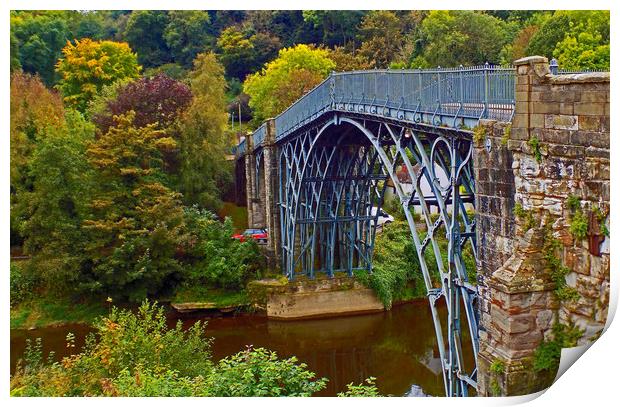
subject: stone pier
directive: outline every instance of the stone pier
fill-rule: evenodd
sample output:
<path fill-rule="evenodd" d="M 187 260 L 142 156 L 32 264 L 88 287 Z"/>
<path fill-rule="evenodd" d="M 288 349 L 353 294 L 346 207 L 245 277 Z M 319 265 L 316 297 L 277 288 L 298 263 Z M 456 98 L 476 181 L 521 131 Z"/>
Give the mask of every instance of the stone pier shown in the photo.
<path fill-rule="evenodd" d="M 478 247 L 480 283 L 479 287 L 481 322 L 478 382 L 479 395 L 519 395 L 532 393 L 550 386 L 556 373 L 555 369 L 534 370 L 536 350 L 542 342 L 554 340 L 553 324 L 563 324 L 580 333 L 578 344 L 586 343 L 600 335 L 605 322 L 609 300 L 609 239 L 607 235 L 609 207 L 609 73 L 550 75 L 548 60 L 543 57 L 530 57 L 516 61 L 516 111 L 512 123 L 482 122 L 484 138 L 478 142 L 474 155 L 475 164 Z"/>

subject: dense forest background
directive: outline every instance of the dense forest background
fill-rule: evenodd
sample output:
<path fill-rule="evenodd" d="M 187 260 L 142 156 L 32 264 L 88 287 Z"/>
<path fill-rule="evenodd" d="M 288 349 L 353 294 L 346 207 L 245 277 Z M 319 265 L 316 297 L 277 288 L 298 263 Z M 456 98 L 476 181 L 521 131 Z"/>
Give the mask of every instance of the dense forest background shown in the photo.
<path fill-rule="evenodd" d="M 256 246 L 231 240 L 232 226 L 217 219 L 211 214 L 219 208 L 232 182 L 232 163 L 226 160 L 240 130 L 247 131 L 280 112 L 335 70 L 427 67 L 509 63 L 528 54 L 555 57 L 563 69 L 609 69 L 609 11 L 107 11 L 11 11 L 11 245 L 22 248 L 30 261 L 11 267 L 11 302 L 20 304 L 36 293 L 41 297 L 117 298 L 134 301 L 172 291 L 179 286 L 203 286 L 240 291 L 248 280 L 260 274 L 260 258 Z M 230 115 L 242 113 L 235 133 L 230 130 Z"/>

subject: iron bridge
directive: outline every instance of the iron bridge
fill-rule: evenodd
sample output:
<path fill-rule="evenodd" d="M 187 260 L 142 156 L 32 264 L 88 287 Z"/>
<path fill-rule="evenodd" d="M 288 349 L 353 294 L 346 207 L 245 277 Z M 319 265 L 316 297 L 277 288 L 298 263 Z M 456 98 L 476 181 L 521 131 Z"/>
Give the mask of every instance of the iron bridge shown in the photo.
<path fill-rule="evenodd" d="M 424 70 L 380 70 L 334 73 L 273 120 L 277 202 L 279 221 L 279 255 L 283 272 L 290 280 L 302 275 L 313 278 L 320 272 L 332 276 L 336 273 L 372 272 L 372 258 L 379 214 L 389 189 L 401 207 L 408 224 L 431 310 L 447 396 L 466 396 L 476 388 L 478 342 L 477 281 L 471 281 L 463 257 L 463 250 L 469 250 L 476 256 L 472 130 L 481 119 L 511 120 L 514 113 L 515 83 L 515 68 L 487 65 L 482 66 Z M 251 154 L 257 175 L 264 170 L 264 148 L 268 129 L 266 122 L 236 148 L 238 155 Z M 256 189 L 260 188 L 258 175 Z"/>

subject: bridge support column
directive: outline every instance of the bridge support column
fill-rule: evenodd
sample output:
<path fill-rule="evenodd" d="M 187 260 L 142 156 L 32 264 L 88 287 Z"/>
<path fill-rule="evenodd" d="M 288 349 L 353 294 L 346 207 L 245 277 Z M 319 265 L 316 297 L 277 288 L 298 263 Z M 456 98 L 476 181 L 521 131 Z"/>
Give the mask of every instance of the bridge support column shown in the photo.
<path fill-rule="evenodd" d="M 264 169 L 263 173 L 264 179 L 264 196 L 265 226 L 268 230 L 269 235 L 267 247 L 269 264 L 269 268 L 273 270 L 280 266 L 280 216 L 278 204 L 279 188 L 280 177 L 277 162 L 277 149 L 275 137 L 275 121 L 271 119 L 266 122 L 266 135 L 263 146 L 263 151 Z"/>
<path fill-rule="evenodd" d="M 245 156 L 246 190 L 246 198 L 248 214 L 248 228 L 265 228 L 265 219 L 262 195 L 262 192 L 257 177 L 258 177 L 256 165 L 256 159 L 252 137 L 248 137 L 247 142 L 247 152 Z"/>
<path fill-rule="evenodd" d="M 554 342 L 562 347 L 586 343 L 600 334 L 606 318 L 609 288 L 608 238 L 602 236 L 601 225 L 608 221 L 609 207 L 609 74 L 551 75 L 546 57 L 530 57 L 516 61 L 516 111 L 512 123 L 481 122 L 485 136 L 475 149 L 474 158 L 476 189 L 478 256 L 480 267 L 479 302 L 481 318 L 480 349 L 478 363 L 478 394 L 484 396 L 495 395 L 512 396 L 537 392 L 551 385 L 557 371 L 557 364 L 541 361 L 536 352 L 542 342 Z M 588 224 L 586 234 L 578 236 L 571 232 L 571 226 L 578 217 Z M 553 326 L 562 326 L 572 333 L 570 340 L 557 338 Z"/>

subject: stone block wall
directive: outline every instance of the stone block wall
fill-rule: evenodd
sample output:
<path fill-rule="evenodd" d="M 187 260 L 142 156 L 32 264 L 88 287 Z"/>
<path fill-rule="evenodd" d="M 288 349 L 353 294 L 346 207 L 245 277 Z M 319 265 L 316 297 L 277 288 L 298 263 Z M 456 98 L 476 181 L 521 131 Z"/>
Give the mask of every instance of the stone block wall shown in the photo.
<path fill-rule="evenodd" d="M 266 136 L 262 146 L 262 155 L 258 173 L 256 166 L 256 157 L 250 137 L 247 146 L 248 152 L 245 157 L 246 188 L 248 215 L 248 223 L 250 228 L 264 228 L 268 230 L 268 242 L 265 250 L 268 262 L 268 267 L 272 270 L 279 268 L 279 255 L 280 229 L 278 201 L 277 203 L 279 172 L 277 166 L 277 147 L 275 143 L 275 124 L 273 118 L 266 121 L 267 129 Z"/>
<path fill-rule="evenodd" d="M 516 110 L 512 123 L 482 122 L 478 133 L 484 135 L 476 147 L 474 155 L 480 270 L 481 281 L 479 285 L 481 322 L 481 336 L 478 379 L 480 395 L 514 395 L 531 393 L 549 387 L 556 373 L 549 371 L 536 372 L 533 368 L 535 351 L 543 340 L 553 340 L 552 326 L 556 323 L 574 326 L 581 331 L 580 345 L 598 337 L 604 326 L 609 302 L 609 237 L 605 236 L 609 211 L 609 73 L 551 75 L 546 57 L 530 57 L 517 61 Z M 550 256 L 557 260 L 565 274 L 565 287 L 561 290 L 553 276 Z M 576 231 L 579 222 L 585 234 L 582 239 Z"/>

